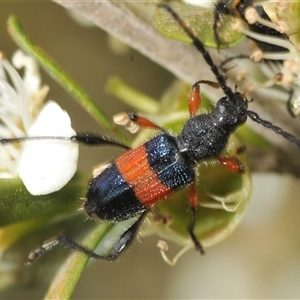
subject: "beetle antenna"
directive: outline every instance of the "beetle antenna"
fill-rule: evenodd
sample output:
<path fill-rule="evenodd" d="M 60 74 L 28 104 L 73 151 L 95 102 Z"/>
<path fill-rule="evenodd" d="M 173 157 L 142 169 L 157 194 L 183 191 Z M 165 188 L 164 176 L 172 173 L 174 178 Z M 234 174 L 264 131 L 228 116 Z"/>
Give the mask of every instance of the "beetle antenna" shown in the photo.
<path fill-rule="evenodd" d="M 293 135 L 285 131 L 281 128 L 272 124 L 271 122 L 261 119 L 257 113 L 248 110 L 247 113 L 248 116 L 255 122 L 256 122 L 280 135 L 284 138 L 290 142 L 294 143 L 296 146 L 300 148 L 300 140 L 299 140 Z"/>
<path fill-rule="evenodd" d="M 86 133 L 84 134 L 78 135 L 74 135 L 69 137 L 59 136 L 38 136 L 30 137 L 32 136 L 13 138 L 6 138 L 0 139 L 0 144 L 3 145 L 7 144 L 20 143 L 30 141 L 51 140 L 64 141 L 68 141 L 76 143 L 85 144 L 91 146 L 110 146 L 124 148 L 122 149 L 128 150 L 131 148 L 126 145 L 121 143 L 121 142 L 103 137 L 103 136 L 92 134 Z"/>
<path fill-rule="evenodd" d="M 219 71 L 217 67 L 214 63 L 211 56 L 202 43 L 195 35 L 192 31 L 184 22 L 179 16 L 168 4 L 163 2 L 163 3 L 159 4 L 159 6 L 163 8 L 169 12 L 178 23 L 188 36 L 191 38 L 194 45 L 197 49 L 200 53 L 201 52 L 204 59 L 208 65 L 209 65 L 217 80 L 220 83 L 221 87 L 226 95 L 226 96 L 230 97 L 234 94 L 231 88 L 227 86 L 225 78 Z"/>

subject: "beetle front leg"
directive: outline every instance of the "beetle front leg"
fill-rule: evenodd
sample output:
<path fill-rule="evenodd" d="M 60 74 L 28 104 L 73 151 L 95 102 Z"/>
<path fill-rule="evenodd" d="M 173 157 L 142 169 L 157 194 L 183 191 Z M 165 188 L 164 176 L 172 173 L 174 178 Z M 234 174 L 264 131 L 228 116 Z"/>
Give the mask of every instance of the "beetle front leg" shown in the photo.
<path fill-rule="evenodd" d="M 200 108 L 202 99 L 200 91 L 200 85 L 202 84 L 206 84 L 214 88 L 218 88 L 220 86 L 219 83 L 214 82 L 206 80 L 200 80 L 193 84 L 191 91 L 189 95 L 188 102 L 190 117 L 194 117 L 199 109 Z"/>
<path fill-rule="evenodd" d="M 114 123 L 118 125 L 122 126 L 131 133 L 136 133 L 139 129 L 140 127 L 143 128 L 155 129 L 164 131 L 165 130 L 158 125 L 154 123 L 150 120 L 144 117 L 140 116 L 134 112 L 121 112 L 113 117 Z"/>

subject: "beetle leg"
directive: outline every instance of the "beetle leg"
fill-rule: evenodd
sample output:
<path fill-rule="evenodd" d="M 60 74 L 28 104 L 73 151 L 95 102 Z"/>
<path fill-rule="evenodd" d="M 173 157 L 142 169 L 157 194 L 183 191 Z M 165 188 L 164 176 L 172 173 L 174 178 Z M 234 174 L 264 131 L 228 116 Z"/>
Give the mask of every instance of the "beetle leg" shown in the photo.
<path fill-rule="evenodd" d="M 139 129 L 140 127 L 145 128 L 156 129 L 164 131 L 161 127 L 154 123 L 150 120 L 144 117 L 140 116 L 133 112 L 123 112 L 118 114 L 113 117 L 115 123 L 118 125 L 124 126 L 126 130 L 127 130 L 131 133 L 136 133 Z"/>
<path fill-rule="evenodd" d="M 216 88 L 220 87 L 220 84 L 219 83 L 206 80 L 200 80 L 193 84 L 190 94 L 189 93 L 188 103 L 190 115 L 190 117 L 194 117 L 196 114 L 198 110 L 201 105 L 201 99 L 202 101 L 200 90 L 200 84 L 206 84 L 214 88 Z"/>
<path fill-rule="evenodd" d="M 289 97 L 287 101 L 287 109 L 289 114 L 294 118 L 296 118 L 296 115 L 294 111 L 293 110 L 293 104 L 292 102 L 294 94 L 294 89 L 291 89 L 289 92 Z"/>
<path fill-rule="evenodd" d="M 223 157 L 221 156 L 217 158 L 217 159 L 222 166 L 227 170 L 234 173 L 243 174 L 245 173 L 245 168 L 241 162 L 236 158 L 230 157 Z"/>
<path fill-rule="evenodd" d="M 198 196 L 197 196 L 195 183 L 192 183 L 188 188 L 188 198 L 191 210 L 192 215 L 192 219 L 188 227 L 188 231 L 195 246 L 196 250 L 200 252 L 202 254 L 204 254 L 204 250 L 201 244 L 197 238 L 194 232 L 194 228 L 196 223 L 197 212 L 198 200 Z"/>
<path fill-rule="evenodd" d="M 134 224 L 123 233 L 116 243 L 113 248 L 108 255 L 99 255 L 91 250 L 79 244 L 63 233 L 59 236 L 44 242 L 43 245 L 30 252 L 26 265 L 28 266 L 32 264 L 44 254 L 50 251 L 54 248 L 59 245 L 73 250 L 81 252 L 87 255 L 91 258 L 102 260 L 106 260 L 110 261 L 118 258 L 121 253 L 131 244 L 135 237 L 148 211 L 144 211 Z"/>
<path fill-rule="evenodd" d="M 143 128 L 147 128 L 163 130 L 161 127 L 154 123 L 150 120 L 141 116 L 140 116 L 133 112 L 127 112 L 127 114 L 130 120 L 139 126 Z"/>

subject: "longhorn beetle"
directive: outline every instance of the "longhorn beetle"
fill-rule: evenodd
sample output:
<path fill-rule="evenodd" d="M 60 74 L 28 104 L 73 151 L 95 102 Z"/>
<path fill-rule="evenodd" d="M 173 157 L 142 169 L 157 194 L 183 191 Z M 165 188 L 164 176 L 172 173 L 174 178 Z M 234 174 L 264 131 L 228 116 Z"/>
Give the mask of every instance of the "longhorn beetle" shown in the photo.
<path fill-rule="evenodd" d="M 260 18 L 267 21 L 272 22 L 270 18 L 261 5 L 255 5 L 255 0 L 237 0 L 233 1 L 225 0 L 219 0 L 215 6 L 214 15 L 214 22 L 213 26 L 214 34 L 214 38 L 218 46 L 220 43 L 218 32 L 218 25 L 220 21 L 220 15 L 231 15 L 239 18 L 246 22 L 250 30 L 254 32 L 262 35 L 276 37 L 281 39 L 290 40 L 287 34 L 281 32 L 276 29 L 263 24 L 258 21 L 251 23 L 247 20 L 246 13 L 247 9 L 251 8 L 251 7 L 255 9 Z M 263 52 L 285 52 L 290 51 L 282 46 L 271 44 L 265 41 L 261 41 L 252 37 L 248 38 L 252 39 Z"/>
<path fill-rule="evenodd" d="M 152 207 L 178 189 L 187 186 L 188 190 L 188 199 L 191 211 L 191 221 L 187 229 L 196 249 L 201 253 L 205 253 L 194 232 L 198 201 L 195 186 L 195 167 L 197 162 L 209 159 L 215 159 L 228 171 L 243 174 L 245 169 L 236 159 L 222 156 L 222 152 L 226 146 L 230 135 L 250 117 L 254 121 L 272 130 L 300 148 L 300 141 L 294 136 L 260 117 L 255 112 L 248 110 L 248 100 L 244 95 L 230 88 L 214 63 L 210 55 L 199 40 L 167 3 L 163 3 L 159 6 L 169 12 L 191 39 L 196 48 L 210 67 L 225 95 L 217 103 L 215 108 L 209 113 L 196 115 L 201 102 L 200 91 L 200 83 L 210 84 L 208 81 L 198 81 L 192 87 L 189 99 L 190 117 L 184 125 L 181 133 L 177 136 L 173 136 L 152 122 L 133 113 L 128 114 L 129 119 L 142 127 L 148 127 L 161 130 L 159 134 L 144 144 L 134 149 L 129 149 L 124 145 L 114 141 L 91 135 L 78 135 L 64 138 L 69 141 L 92 145 L 108 145 L 124 147 L 127 151 L 112 163 L 101 173 L 90 182 L 83 207 L 88 216 L 97 217 L 104 221 L 111 222 L 117 222 L 139 216 L 136 222 L 123 233 L 107 256 L 102 256 L 78 244 L 64 234 L 47 242 L 30 253 L 27 264 L 32 263 L 44 253 L 56 246 L 61 245 L 84 253 L 93 258 L 107 260 L 112 260 L 118 257 L 122 252 L 133 240 L 146 215 Z M 1 139 L 1 144 L 27 141 L 39 139 L 47 139 L 47 137 L 27 137 L 16 139 Z"/>
<path fill-rule="evenodd" d="M 237 0 L 233 1 L 223 0 L 218 0 L 215 6 L 214 15 L 214 22 L 213 27 L 215 43 L 219 46 L 220 44 L 220 39 L 218 33 L 218 25 L 221 19 L 220 15 L 230 15 L 238 18 L 246 22 L 250 31 L 255 34 L 252 36 L 248 36 L 248 38 L 254 41 L 259 49 L 264 53 L 273 53 L 275 58 L 275 53 L 279 53 L 277 60 L 282 62 L 281 54 L 285 54 L 290 52 L 290 49 L 284 47 L 276 44 L 273 40 L 272 44 L 268 38 L 285 40 L 289 42 L 289 36 L 285 33 L 280 31 L 275 28 L 275 24 L 265 25 L 264 21 L 271 23 L 272 21 L 261 4 L 255 2 L 255 0 Z M 289 91 L 289 95 L 287 99 L 287 108 L 288 112 L 292 117 L 296 117 L 293 108 L 294 89 L 292 86 Z M 253 8 L 262 21 L 249 22 L 247 18 L 247 10 L 250 11 L 250 8 Z M 229 59 L 231 60 L 237 58 L 251 58 L 247 55 L 239 55 L 235 57 Z M 279 79 L 282 74 L 278 72 L 277 76 Z M 259 34 L 261 38 L 257 38 Z M 256 59 L 254 54 L 253 59 Z"/>

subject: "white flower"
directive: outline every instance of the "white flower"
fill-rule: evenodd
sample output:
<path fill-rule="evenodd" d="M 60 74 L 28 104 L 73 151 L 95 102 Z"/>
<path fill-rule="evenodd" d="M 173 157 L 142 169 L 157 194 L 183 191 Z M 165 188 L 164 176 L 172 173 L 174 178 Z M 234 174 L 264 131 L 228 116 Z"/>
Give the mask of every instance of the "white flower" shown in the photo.
<path fill-rule="evenodd" d="M 41 87 L 41 80 L 35 60 L 19 51 L 13 56 L 13 62 L 16 66 L 25 68 L 23 81 L 18 73 L 8 61 L 1 56 L 0 63 L 0 138 L 16 138 L 30 136 L 50 136 L 54 137 L 60 136 L 69 137 L 77 133 L 72 129 L 70 119 L 67 113 L 60 108 L 55 102 L 49 101 L 44 105 L 44 100 L 49 88 L 45 86 Z M 11 178 L 19 176 L 30 193 L 34 195 L 47 194 L 61 189 L 73 176 L 77 168 L 78 150 L 78 144 L 65 141 L 56 141 L 52 139 L 45 140 L 29 141 L 22 143 L 9 143 L 3 144 L 0 148 L 0 178 Z"/>

